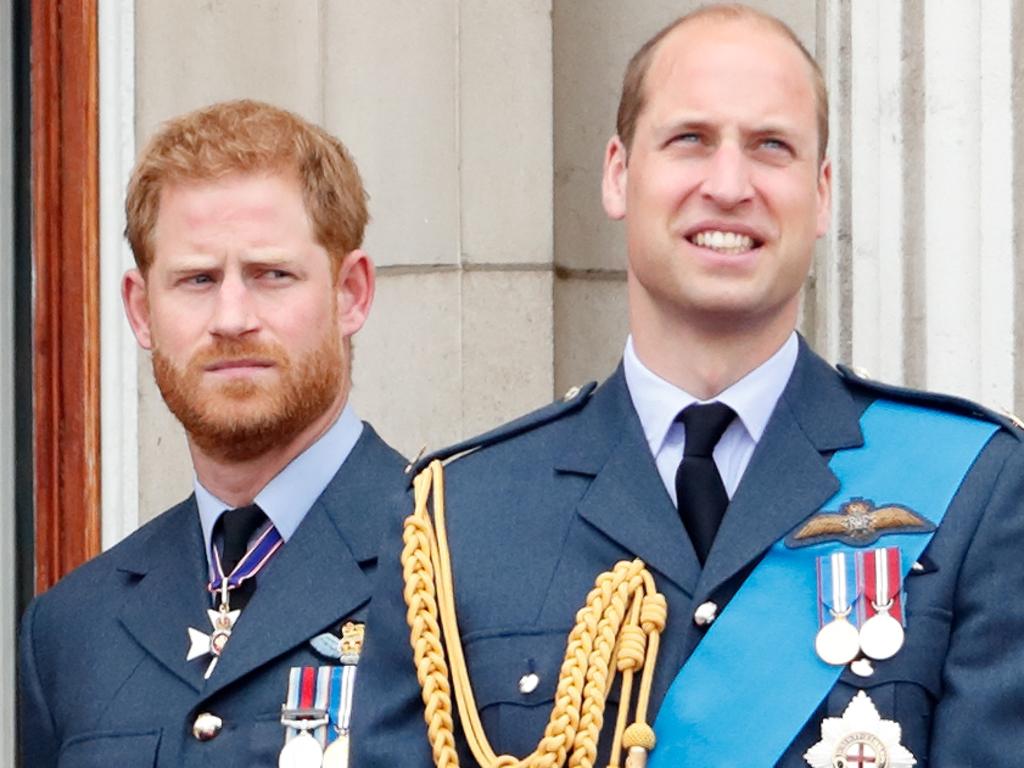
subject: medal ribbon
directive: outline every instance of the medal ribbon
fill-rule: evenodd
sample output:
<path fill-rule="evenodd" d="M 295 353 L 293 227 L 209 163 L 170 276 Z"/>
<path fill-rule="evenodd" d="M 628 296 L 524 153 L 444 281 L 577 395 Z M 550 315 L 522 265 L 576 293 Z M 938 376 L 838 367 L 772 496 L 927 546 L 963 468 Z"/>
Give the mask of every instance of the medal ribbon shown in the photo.
<path fill-rule="evenodd" d="M 312 729 L 311 734 L 324 748 L 344 734 L 348 735 L 350 726 L 356 668 L 353 664 L 344 666 L 296 667 L 290 668 L 286 708 L 292 710 L 319 710 L 327 714 L 329 724 Z M 300 730 L 291 726 L 286 726 L 286 743 L 299 734 Z"/>
<path fill-rule="evenodd" d="M 313 709 L 316 698 L 317 685 L 316 668 L 312 667 L 292 667 L 289 672 L 289 683 L 286 701 L 286 707 L 291 710 L 302 709 Z M 286 726 L 286 743 L 298 735 L 302 731 L 290 726 Z"/>
<path fill-rule="evenodd" d="M 316 685 L 315 708 L 328 713 L 328 723 L 313 730 L 312 733 L 323 748 L 327 745 L 329 738 L 329 731 L 334 730 L 330 726 L 329 701 L 331 682 L 331 667 L 324 666 L 317 668 Z"/>
<path fill-rule="evenodd" d="M 347 735 L 350 729 L 354 685 L 357 667 L 352 665 L 331 668 L 330 695 L 328 713 L 332 727 L 328 736 L 328 743 L 336 739 L 341 735 Z"/>
<path fill-rule="evenodd" d="M 833 619 L 845 617 L 856 623 L 856 616 L 851 616 L 853 603 L 858 602 L 858 595 L 855 560 L 842 550 L 817 558 L 816 564 L 817 568 L 818 590 L 820 596 L 819 615 L 819 626 L 823 627 Z"/>
<path fill-rule="evenodd" d="M 262 533 L 227 577 L 227 584 L 228 590 L 234 589 L 244 582 L 259 573 L 279 550 L 283 543 L 281 535 L 272 524 Z M 221 591 L 225 577 L 221 561 L 221 555 L 218 549 L 214 546 L 214 561 L 215 577 L 208 583 L 208 591 L 215 594 Z"/>
<path fill-rule="evenodd" d="M 888 614 L 905 625 L 902 608 L 902 561 L 900 549 L 895 546 L 855 553 L 861 562 L 860 568 L 865 596 L 861 606 L 865 620 L 879 613 L 879 607 L 889 604 Z"/>
<path fill-rule="evenodd" d="M 649 768 L 674 768 L 678 766 L 723 766 L 774 765 L 838 679 L 844 667 L 826 664 L 816 656 L 813 642 L 818 626 L 819 606 L 815 559 L 843 548 L 838 541 L 791 549 L 781 540 L 772 546 L 713 624 L 672 683 L 654 722 L 657 744 L 650 757 Z M 867 408 L 861 418 L 864 446 L 836 452 L 829 463 L 840 484 L 839 491 L 821 507 L 827 511 L 854 497 L 873 499 L 880 503 L 899 500 L 938 526 L 967 471 L 999 426 L 972 418 L 881 399 Z M 930 533 L 893 533 L 883 537 L 887 546 L 903 550 L 902 568 L 908 569 L 932 539 Z M 737 737 L 736 712 L 759 712 L 744 723 L 742 738 Z M 779 611 L 779 596 L 785 596 L 788 608 Z"/>

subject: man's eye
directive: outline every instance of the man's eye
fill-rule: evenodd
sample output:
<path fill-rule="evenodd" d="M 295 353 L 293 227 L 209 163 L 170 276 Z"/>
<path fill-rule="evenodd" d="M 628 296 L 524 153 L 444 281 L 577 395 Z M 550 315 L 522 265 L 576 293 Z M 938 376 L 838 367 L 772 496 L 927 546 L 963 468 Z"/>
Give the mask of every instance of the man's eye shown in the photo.
<path fill-rule="evenodd" d="M 211 276 L 207 274 L 198 274 L 187 277 L 184 282 L 190 285 L 202 285 L 212 283 L 213 281 Z"/>
<path fill-rule="evenodd" d="M 264 277 L 273 280 L 279 280 L 291 277 L 291 273 L 281 269 L 270 269 L 263 273 Z"/>
<path fill-rule="evenodd" d="M 674 142 L 688 144 L 696 144 L 701 142 L 702 138 L 700 134 L 693 132 L 688 132 L 686 133 L 682 133 L 676 136 L 673 140 Z"/>
<path fill-rule="evenodd" d="M 761 140 L 760 147 L 771 151 L 779 151 L 786 152 L 790 151 L 789 145 L 781 139 L 773 138 L 766 138 Z"/>

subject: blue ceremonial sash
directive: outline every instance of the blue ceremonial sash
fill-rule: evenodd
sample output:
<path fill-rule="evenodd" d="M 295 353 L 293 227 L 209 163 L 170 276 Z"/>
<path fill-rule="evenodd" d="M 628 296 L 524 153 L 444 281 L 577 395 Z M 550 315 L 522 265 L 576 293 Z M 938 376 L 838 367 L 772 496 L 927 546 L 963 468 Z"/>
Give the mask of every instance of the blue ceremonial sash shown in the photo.
<path fill-rule="evenodd" d="M 813 642 L 818 628 L 816 558 L 848 546 L 832 541 L 793 549 L 780 540 L 770 549 L 708 631 L 669 688 L 653 726 L 658 740 L 649 760 L 650 768 L 706 767 L 723 768 L 774 765 L 839 678 L 845 667 L 828 665 L 817 657 Z M 938 526 L 969 468 L 999 426 L 975 419 L 889 401 L 875 401 L 861 417 L 864 446 L 837 452 L 829 464 L 841 488 L 822 508 L 835 511 L 840 503 L 856 497 L 907 506 Z M 901 548 L 904 576 L 932 538 L 933 532 L 884 534 L 876 546 Z"/>

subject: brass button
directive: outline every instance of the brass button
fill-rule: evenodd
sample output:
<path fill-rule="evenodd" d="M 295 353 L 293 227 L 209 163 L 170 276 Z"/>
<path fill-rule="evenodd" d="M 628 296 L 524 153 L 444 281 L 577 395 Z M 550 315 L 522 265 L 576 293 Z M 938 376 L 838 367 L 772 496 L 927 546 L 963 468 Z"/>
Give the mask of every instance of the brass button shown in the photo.
<path fill-rule="evenodd" d="M 581 388 L 578 386 L 573 386 L 564 394 L 562 398 L 563 402 L 567 402 L 570 401 L 579 395 Z"/>
<path fill-rule="evenodd" d="M 534 692 L 537 688 L 540 681 L 539 676 L 535 673 L 531 672 L 526 674 L 521 677 L 518 683 L 518 689 L 520 693 L 526 695 Z"/>
<path fill-rule="evenodd" d="M 715 602 L 707 601 L 698 606 L 694 613 L 694 621 L 697 626 L 705 627 L 711 624 L 717 617 L 718 606 Z"/>
<path fill-rule="evenodd" d="M 193 736 L 200 741 L 207 741 L 216 737 L 221 731 L 223 724 L 222 719 L 210 713 L 205 712 L 198 715 L 195 720 L 192 729 Z"/>

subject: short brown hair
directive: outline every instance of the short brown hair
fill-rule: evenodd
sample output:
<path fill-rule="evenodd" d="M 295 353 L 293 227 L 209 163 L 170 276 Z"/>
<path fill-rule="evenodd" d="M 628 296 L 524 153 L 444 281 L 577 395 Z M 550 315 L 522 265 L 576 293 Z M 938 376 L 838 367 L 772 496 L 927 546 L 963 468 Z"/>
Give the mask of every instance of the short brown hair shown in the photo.
<path fill-rule="evenodd" d="M 813 87 L 815 92 L 819 148 L 819 159 L 824 159 L 828 143 L 829 125 L 828 93 L 820 66 L 790 27 L 778 18 L 742 4 L 713 4 L 698 9 L 677 19 L 663 28 L 641 46 L 629 61 L 624 78 L 617 116 L 617 133 L 627 151 L 631 148 L 637 121 L 646 104 L 645 79 L 659 44 L 669 35 L 684 24 L 701 19 L 725 21 L 738 20 L 755 20 L 763 23 L 773 30 L 781 34 L 795 45 L 811 67 Z"/>
<path fill-rule="evenodd" d="M 161 192 L 168 183 L 213 180 L 235 173 L 269 172 L 294 173 L 301 186 L 305 204 L 317 241 L 329 252 L 335 272 L 344 255 L 360 247 L 368 219 L 367 197 L 357 168 L 344 144 L 321 128 L 292 113 L 258 101 L 238 100 L 214 104 L 167 121 L 149 142 L 137 162 L 126 192 L 126 235 L 138 267 L 145 275 L 153 261 L 152 238 L 158 215 Z"/>

